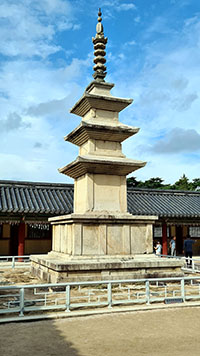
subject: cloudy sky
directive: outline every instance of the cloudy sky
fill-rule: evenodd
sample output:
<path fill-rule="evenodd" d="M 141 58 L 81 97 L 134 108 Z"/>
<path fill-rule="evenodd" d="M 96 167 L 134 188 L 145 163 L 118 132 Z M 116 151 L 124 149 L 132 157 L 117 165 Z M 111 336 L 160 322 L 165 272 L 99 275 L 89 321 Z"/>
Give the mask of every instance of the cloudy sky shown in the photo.
<path fill-rule="evenodd" d="M 0 179 L 57 182 L 73 182 L 69 178 L 59 173 L 57 169 L 74 160 L 78 153 L 78 148 L 72 144 L 64 142 L 63 137 L 79 124 L 80 118 L 68 113 L 70 109 L 79 98 L 92 79 L 93 55 L 92 36 L 95 36 L 98 6 L 102 7 L 104 32 L 108 38 L 107 53 L 107 81 L 115 83 L 113 95 L 135 99 L 134 103 L 120 115 L 120 121 L 140 128 L 139 133 L 123 143 L 123 152 L 130 158 L 148 161 L 146 167 L 135 172 L 136 178 L 144 180 L 158 176 L 164 179 L 166 183 L 174 183 L 184 172 L 190 179 L 200 177 L 200 0 L 103 0 L 99 1 L 87 0 L 0 0 L 0 31 L 1 35 L 0 48 Z"/>

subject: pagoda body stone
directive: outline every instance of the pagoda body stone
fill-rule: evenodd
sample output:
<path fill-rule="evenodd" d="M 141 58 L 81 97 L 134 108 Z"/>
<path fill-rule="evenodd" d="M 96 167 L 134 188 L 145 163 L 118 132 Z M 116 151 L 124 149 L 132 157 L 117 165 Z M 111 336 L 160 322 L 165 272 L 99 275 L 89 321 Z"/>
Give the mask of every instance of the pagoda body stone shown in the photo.
<path fill-rule="evenodd" d="M 133 216 L 127 212 L 127 199 L 126 176 L 130 173 L 145 166 L 145 162 L 127 158 L 122 151 L 122 142 L 138 132 L 138 128 L 119 123 L 119 113 L 132 103 L 132 99 L 125 99 L 112 96 L 111 91 L 114 85 L 104 81 L 105 75 L 105 45 L 107 40 L 104 36 L 100 17 L 99 15 L 96 36 L 93 40 L 95 52 L 94 79 L 88 86 L 80 99 L 70 111 L 82 118 L 80 125 L 65 137 L 65 140 L 78 146 L 79 150 L 78 156 L 74 161 L 59 169 L 59 172 L 74 178 L 74 213 L 49 219 L 53 227 L 53 239 L 52 250 L 48 255 L 32 256 L 32 273 L 49 282 L 81 280 L 114 279 L 143 277 L 152 275 L 156 277 L 158 264 L 162 265 L 162 275 L 168 276 L 171 271 L 165 261 L 159 261 L 153 255 L 153 241 L 152 236 L 153 224 L 157 218 L 156 216 Z M 179 270 L 177 261 L 172 268 Z"/>
<path fill-rule="evenodd" d="M 138 132 L 137 128 L 131 127 L 120 123 L 118 117 L 118 113 L 131 103 L 133 100 L 111 97 L 110 90 L 114 85 L 106 83 L 99 83 L 94 81 L 89 85 L 80 101 L 72 108 L 71 112 L 78 115 L 82 115 L 82 122 L 75 130 L 65 137 L 65 140 L 73 143 L 79 146 L 79 155 L 76 160 L 59 170 L 60 172 L 68 175 L 74 179 L 74 213 L 83 214 L 89 213 L 104 214 L 127 214 L 126 175 L 145 165 L 144 162 L 134 160 L 126 158 L 122 151 L 121 142 Z"/>

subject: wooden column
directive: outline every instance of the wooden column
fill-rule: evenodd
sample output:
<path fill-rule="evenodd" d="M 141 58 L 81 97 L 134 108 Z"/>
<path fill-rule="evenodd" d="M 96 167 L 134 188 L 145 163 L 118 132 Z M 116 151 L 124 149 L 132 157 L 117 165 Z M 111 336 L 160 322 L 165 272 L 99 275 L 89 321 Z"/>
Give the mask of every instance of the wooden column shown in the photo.
<path fill-rule="evenodd" d="M 25 245 L 25 224 L 22 220 L 19 225 L 18 234 L 18 256 L 23 255 L 24 255 Z"/>
<path fill-rule="evenodd" d="M 163 222 L 162 225 L 162 253 L 163 255 L 167 255 L 168 254 L 167 241 L 167 226 L 166 222 Z"/>

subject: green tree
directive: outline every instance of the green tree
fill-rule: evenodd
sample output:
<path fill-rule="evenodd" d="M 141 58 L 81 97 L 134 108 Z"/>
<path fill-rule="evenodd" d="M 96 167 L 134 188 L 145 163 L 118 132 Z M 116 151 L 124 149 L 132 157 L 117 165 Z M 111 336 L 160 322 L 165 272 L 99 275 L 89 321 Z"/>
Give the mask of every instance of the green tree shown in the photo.
<path fill-rule="evenodd" d="M 173 184 L 163 184 L 164 180 L 162 178 L 158 177 L 154 177 L 144 181 L 138 181 L 135 177 L 131 177 L 127 179 L 127 183 L 128 187 L 147 188 L 151 189 L 170 190 L 170 189 L 177 190 L 181 190 L 200 191 L 200 178 L 198 178 L 192 179 L 192 182 L 190 181 L 189 180 L 185 174 L 183 174 L 178 181 L 177 181 Z"/>
<path fill-rule="evenodd" d="M 141 181 L 137 181 L 136 178 L 137 177 L 129 177 L 131 178 L 127 178 L 127 186 L 130 187 L 137 187 L 138 185 L 139 183 L 140 185 Z"/>
<path fill-rule="evenodd" d="M 191 182 L 192 186 L 192 190 L 200 191 L 200 178 L 195 178 L 193 179 L 192 180 L 192 184 Z"/>
<path fill-rule="evenodd" d="M 173 189 L 180 190 L 192 190 L 193 187 L 191 182 L 189 182 L 189 180 L 184 173 L 183 175 L 179 180 L 174 183 L 173 188 Z"/>
<path fill-rule="evenodd" d="M 162 187 L 163 185 L 163 181 L 165 181 L 161 178 L 157 177 L 155 178 L 151 178 L 147 180 L 143 183 L 143 187 L 154 189 L 157 189 Z"/>

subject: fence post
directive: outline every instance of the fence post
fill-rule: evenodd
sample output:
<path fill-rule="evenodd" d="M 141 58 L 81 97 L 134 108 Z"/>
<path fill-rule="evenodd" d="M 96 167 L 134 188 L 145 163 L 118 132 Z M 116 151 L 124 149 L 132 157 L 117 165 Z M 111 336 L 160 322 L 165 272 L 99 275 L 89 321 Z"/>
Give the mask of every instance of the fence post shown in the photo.
<path fill-rule="evenodd" d="M 184 302 L 185 302 L 185 284 L 184 281 L 185 283 L 184 279 L 181 279 L 181 296 Z"/>
<path fill-rule="evenodd" d="M 195 270 L 195 264 L 193 260 L 192 261 L 192 270 Z"/>
<path fill-rule="evenodd" d="M 150 302 L 150 290 L 149 285 L 149 281 L 148 279 L 145 283 L 146 295 L 146 304 L 148 304 L 149 306 Z"/>
<path fill-rule="evenodd" d="M 24 316 L 24 288 L 20 288 L 20 312 L 19 316 L 21 317 Z"/>
<path fill-rule="evenodd" d="M 66 288 L 66 311 L 65 309 L 66 312 L 70 312 L 70 285 L 67 285 Z"/>
<path fill-rule="evenodd" d="M 108 308 L 112 308 L 112 285 L 110 281 L 107 286 L 108 298 Z"/>
<path fill-rule="evenodd" d="M 14 269 L 15 267 L 15 256 L 12 256 L 12 267 L 10 268 Z"/>

